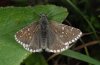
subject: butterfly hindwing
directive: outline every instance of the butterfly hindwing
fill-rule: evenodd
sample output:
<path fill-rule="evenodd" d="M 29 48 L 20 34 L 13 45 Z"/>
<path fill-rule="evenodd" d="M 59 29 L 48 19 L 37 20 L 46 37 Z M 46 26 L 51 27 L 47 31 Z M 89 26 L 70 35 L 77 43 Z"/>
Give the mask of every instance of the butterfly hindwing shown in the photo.
<path fill-rule="evenodd" d="M 24 48 L 31 52 L 38 52 L 42 50 L 40 45 L 39 41 L 38 37 L 39 39 L 39 33 L 40 35 L 39 31 L 39 27 L 38 23 L 34 22 L 36 23 L 33 23 L 22 29 L 16 33 L 15 37 L 16 41 L 22 45 L 23 45 Z"/>
<path fill-rule="evenodd" d="M 71 47 L 73 42 L 77 41 L 80 37 L 81 37 L 82 33 L 79 29 L 66 25 L 58 23 L 54 21 L 48 21 L 47 16 L 43 14 L 43 16 L 42 14 L 39 21 L 38 19 L 38 21 L 31 24 L 22 29 L 15 34 L 15 37 L 16 41 L 22 45 L 23 45 L 23 47 L 27 50 L 31 52 L 39 52 L 43 50 L 41 49 L 44 49 L 49 52 L 55 52 L 53 53 L 61 52 Z"/>
<path fill-rule="evenodd" d="M 60 52 L 65 50 L 69 48 L 70 47 L 72 46 L 70 44 L 74 42 L 78 39 L 79 39 L 82 34 L 80 30 L 76 28 L 66 25 L 58 23 L 57 23 L 53 21 L 54 22 L 50 22 L 49 27 L 48 36 L 47 40 L 48 38 L 48 46 L 47 51 L 52 52 L 56 52 L 54 53 L 59 52 Z"/>

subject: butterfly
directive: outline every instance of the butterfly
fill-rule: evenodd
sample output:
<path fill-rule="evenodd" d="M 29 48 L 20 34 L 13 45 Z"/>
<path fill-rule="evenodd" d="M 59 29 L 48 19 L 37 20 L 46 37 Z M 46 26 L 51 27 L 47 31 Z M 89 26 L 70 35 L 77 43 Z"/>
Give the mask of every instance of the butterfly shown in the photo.
<path fill-rule="evenodd" d="M 41 52 L 43 48 L 44 49 L 47 50 L 45 51 L 56 53 L 61 52 L 68 49 L 72 46 L 73 42 L 77 41 L 82 35 L 82 32 L 78 29 L 74 27 L 69 26 L 64 24 L 59 23 L 55 21 L 50 21 L 48 20 L 46 15 L 45 14 L 41 14 L 40 19 L 38 21 L 34 22 L 33 22 L 29 25 L 25 27 L 17 32 L 16 32 L 15 36 L 15 40 L 22 45 L 23 45 L 23 47 L 27 50 L 31 52 Z"/>

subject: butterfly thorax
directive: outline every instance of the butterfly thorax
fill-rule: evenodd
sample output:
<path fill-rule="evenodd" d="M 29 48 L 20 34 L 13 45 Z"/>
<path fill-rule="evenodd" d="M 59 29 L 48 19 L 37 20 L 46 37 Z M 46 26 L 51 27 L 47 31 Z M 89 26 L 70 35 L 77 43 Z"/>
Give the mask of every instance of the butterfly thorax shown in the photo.
<path fill-rule="evenodd" d="M 47 34 L 48 28 L 47 30 L 48 26 L 48 21 L 46 16 L 44 15 L 42 15 L 40 19 L 40 30 L 41 36 L 40 34 L 41 39 L 42 47 L 45 48 L 47 43 Z"/>

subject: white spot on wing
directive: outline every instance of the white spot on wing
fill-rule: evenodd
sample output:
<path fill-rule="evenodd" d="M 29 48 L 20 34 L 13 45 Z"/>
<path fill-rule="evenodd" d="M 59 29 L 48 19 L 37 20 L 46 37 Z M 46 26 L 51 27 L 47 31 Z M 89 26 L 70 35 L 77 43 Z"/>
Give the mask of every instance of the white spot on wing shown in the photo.
<path fill-rule="evenodd" d="M 65 49 L 66 48 L 62 48 L 61 51 L 64 51 Z"/>
<path fill-rule="evenodd" d="M 72 42 L 76 41 L 74 40 L 73 38 Z"/>
<path fill-rule="evenodd" d="M 62 27 L 62 30 L 64 30 L 64 27 Z"/>
<path fill-rule="evenodd" d="M 68 41 L 67 43 L 66 41 L 65 45 L 69 45 Z"/>
<path fill-rule="evenodd" d="M 69 44 L 73 42 L 69 41 L 68 44 L 69 42 Z"/>
<path fill-rule="evenodd" d="M 64 32 L 61 33 L 64 34 Z"/>
<path fill-rule="evenodd" d="M 68 47 L 70 46 L 66 46 L 66 49 L 70 48 Z"/>
<path fill-rule="evenodd" d="M 34 50 L 30 49 L 30 53 L 31 52 Z"/>
<path fill-rule="evenodd" d="M 57 50 L 57 52 L 60 52 L 60 50 Z"/>
<path fill-rule="evenodd" d="M 73 26 L 71 29 L 72 32 L 73 28 Z"/>
<path fill-rule="evenodd" d="M 29 27 L 28 30 L 29 31 L 30 31 Z"/>

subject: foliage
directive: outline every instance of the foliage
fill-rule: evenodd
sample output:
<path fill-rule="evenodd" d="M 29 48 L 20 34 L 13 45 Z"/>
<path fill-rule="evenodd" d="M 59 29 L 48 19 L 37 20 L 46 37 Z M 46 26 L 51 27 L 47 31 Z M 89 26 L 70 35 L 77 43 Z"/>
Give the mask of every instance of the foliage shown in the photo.
<path fill-rule="evenodd" d="M 0 10 L 0 65 L 25 65 L 48 65 L 47 61 L 44 57 L 42 53 L 31 53 L 27 51 L 19 44 L 18 45 L 14 38 L 14 34 L 19 30 L 32 22 L 36 21 L 39 19 L 39 15 L 42 13 L 45 13 L 48 17 L 49 20 L 54 20 L 61 23 L 62 22 L 67 19 L 72 25 L 79 28 L 83 31 L 83 35 L 82 39 L 80 39 L 76 45 L 76 47 L 78 43 L 78 47 L 75 48 L 75 50 L 79 50 L 80 52 L 81 53 L 70 50 L 67 50 L 59 54 L 53 56 L 50 56 L 51 61 L 52 59 L 54 60 L 53 63 L 56 63 L 59 58 L 56 60 L 54 57 L 59 57 L 60 54 L 60 59 L 64 58 L 65 60 L 67 57 L 71 57 L 76 59 L 81 60 L 79 63 L 83 62 L 81 61 L 88 62 L 89 64 L 100 65 L 100 61 L 97 60 L 100 60 L 100 56 L 99 50 L 98 50 L 100 46 L 98 43 L 100 43 L 99 38 L 100 40 L 100 31 L 99 33 L 100 27 L 100 21 L 99 23 L 100 14 L 97 13 L 100 12 L 100 8 L 97 7 L 97 8 L 93 6 L 97 3 L 100 2 L 100 1 L 88 0 L 61 0 L 56 3 L 55 0 L 53 0 L 52 3 L 59 5 L 64 7 L 60 7 L 53 5 L 41 5 L 32 7 L 1 7 Z M 26 5 L 27 0 L 12 0 L 18 3 L 15 4 L 19 6 L 23 6 Z M 47 4 L 49 3 L 49 0 L 43 0 L 47 2 Z M 68 12 L 69 11 L 70 12 L 68 16 Z M 76 62 L 72 60 L 74 63 Z M 48 61 L 51 62 L 49 59 Z M 62 61 L 65 62 L 67 61 Z M 51 65 L 52 63 L 50 63 L 50 64 Z M 38 4 L 40 4 L 39 2 Z M 68 11 L 66 10 L 68 9 Z M 19 4 L 20 2 L 20 5 Z M 22 3 L 24 4 L 21 4 Z M 67 8 L 64 8 L 65 7 Z M 77 62 L 76 63 L 77 65 Z"/>

